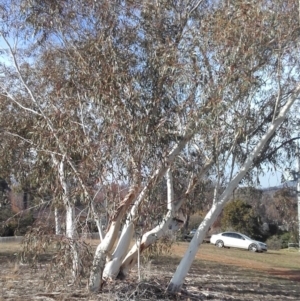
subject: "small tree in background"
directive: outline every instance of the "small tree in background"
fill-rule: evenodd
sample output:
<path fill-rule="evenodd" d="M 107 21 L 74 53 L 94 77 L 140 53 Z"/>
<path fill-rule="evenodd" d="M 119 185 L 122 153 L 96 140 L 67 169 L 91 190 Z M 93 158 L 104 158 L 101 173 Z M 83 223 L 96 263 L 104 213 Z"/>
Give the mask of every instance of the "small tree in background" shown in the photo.
<path fill-rule="evenodd" d="M 259 218 L 255 213 L 251 205 L 247 204 L 244 200 L 235 200 L 230 202 L 226 205 L 224 209 L 222 218 L 221 222 L 223 230 L 227 230 L 229 229 L 240 232 L 245 233 L 253 237 L 260 238 L 260 231 Z"/>

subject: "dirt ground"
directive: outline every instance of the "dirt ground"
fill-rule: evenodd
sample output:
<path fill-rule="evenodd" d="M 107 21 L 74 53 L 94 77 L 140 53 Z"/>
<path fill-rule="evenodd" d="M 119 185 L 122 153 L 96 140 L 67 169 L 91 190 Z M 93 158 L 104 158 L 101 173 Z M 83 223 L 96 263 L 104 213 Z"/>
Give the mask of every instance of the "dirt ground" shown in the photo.
<path fill-rule="evenodd" d="M 51 258 L 44 259 L 34 270 L 25 264 L 21 264 L 17 259 L 17 253 L 0 250 L 0 300 L 19 301 L 40 300 L 44 301 L 63 300 L 88 300 L 92 301 L 101 300 L 204 300 L 264 300 L 269 301 L 280 300 L 300 300 L 300 254 L 283 254 L 276 252 L 265 254 L 256 254 L 239 250 L 216 249 L 212 246 L 204 246 L 198 253 L 180 293 L 175 295 L 166 294 L 165 290 L 179 262 L 181 253 L 185 251 L 187 245 L 181 244 L 174 247 L 172 256 L 161 256 L 150 260 L 142 264 L 139 282 L 137 270 L 133 270 L 126 281 L 115 281 L 106 283 L 101 294 L 89 294 L 86 290 L 86 282 L 84 281 L 79 285 L 69 285 L 64 281 L 53 280 L 53 275 L 45 273 Z"/>

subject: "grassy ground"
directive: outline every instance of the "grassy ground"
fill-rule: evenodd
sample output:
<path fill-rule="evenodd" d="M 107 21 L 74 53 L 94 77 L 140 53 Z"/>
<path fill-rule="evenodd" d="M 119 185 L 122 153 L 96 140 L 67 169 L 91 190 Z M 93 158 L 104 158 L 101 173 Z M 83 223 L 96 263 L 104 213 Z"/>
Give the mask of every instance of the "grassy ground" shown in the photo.
<path fill-rule="evenodd" d="M 275 274 L 282 275 L 282 277 L 300 281 L 300 253 L 296 251 L 281 250 L 279 251 L 270 250 L 265 253 L 253 253 L 246 250 L 234 249 L 216 248 L 215 246 L 208 244 L 202 244 L 197 254 L 196 260 L 201 260 L 215 262 L 229 266 L 241 267 L 264 272 L 271 274 Z M 186 249 L 186 245 L 183 243 L 174 246 L 175 251 L 174 254 L 182 255 Z"/>
<path fill-rule="evenodd" d="M 51 259 L 50 255 L 43 259 L 34 271 L 27 265 L 22 265 L 16 258 L 21 245 L 14 243 L 0 243 L 0 301 L 5 300 L 17 301 L 42 300 L 48 301 L 57 300 L 141 300 L 264 300 L 268 301 L 281 300 L 299 300 L 300 292 L 300 252 L 270 251 L 266 253 L 253 253 L 246 251 L 234 249 L 220 249 L 208 244 L 203 244 L 197 254 L 196 258 L 186 279 L 181 293 L 172 296 L 165 294 L 165 289 L 189 243 L 181 242 L 174 244 L 171 255 L 153 258 L 143 263 L 140 271 L 141 281 L 137 279 L 137 269 L 133 270 L 125 281 L 119 281 L 107 282 L 101 295 L 89 295 L 85 289 L 86 284 L 84 280 L 81 285 L 73 286 L 65 285 L 65 282 L 55 280 L 54 275 L 44 274 Z"/>

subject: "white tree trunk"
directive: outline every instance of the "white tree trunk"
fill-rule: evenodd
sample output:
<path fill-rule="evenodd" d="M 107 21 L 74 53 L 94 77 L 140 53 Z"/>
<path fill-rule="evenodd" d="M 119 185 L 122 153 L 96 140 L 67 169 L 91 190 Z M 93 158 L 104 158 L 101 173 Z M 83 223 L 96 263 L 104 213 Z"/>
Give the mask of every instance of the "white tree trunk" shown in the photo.
<path fill-rule="evenodd" d="M 219 215 L 234 189 L 235 189 L 251 167 L 254 159 L 258 157 L 264 146 L 285 119 L 287 113 L 295 101 L 299 91 L 300 84 L 295 91 L 292 97 L 290 97 L 285 105 L 280 111 L 277 118 L 272 122 L 267 131 L 247 158 L 240 170 L 230 182 L 225 190 L 220 197 L 218 202 L 214 203 L 197 230 L 189 245 L 187 250 L 171 280 L 168 287 L 168 291 L 173 292 L 179 291 L 189 270 L 197 252 L 209 228 L 215 221 Z"/>
<path fill-rule="evenodd" d="M 177 211 L 178 211 L 186 198 L 183 198 L 175 204 L 174 199 L 173 179 L 172 174 L 169 168 L 166 175 L 167 183 L 167 207 L 168 211 L 164 217 L 162 222 L 157 226 L 143 235 L 140 243 L 134 244 L 122 263 L 120 268 L 119 277 L 122 278 L 126 277 L 127 273 L 133 266 L 137 262 L 139 254 L 141 253 L 150 246 L 162 237 L 166 232 L 171 224 L 172 224 Z M 190 193 L 194 186 L 195 182 L 193 176 L 192 176 L 185 194 L 186 197 Z M 203 171 L 206 172 L 209 167 L 211 163 L 211 161 L 204 166 Z"/>
<path fill-rule="evenodd" d="M 137 244 L 134 244 L 123 261 L 121 267 L 116 270 L 115 273 L 116 277 L 118 272 L 118 274 L 120 278 L 124 278 L 127 274 L 130 269 L 136 264 L 138 258 L 138 254 L 142 252 L 159 239 L 165 234 L 168 229 L 169 226 L 172 221 L 173 217 L 172 211 L 170 210 L 165 216 L 163 220 L 160 224 L 150 231 L 146 233 L 142 236 L 141 242 Z"/>
<path fill-rule="evenodd" d="M 76 244 L 77 234 L 75 219 L 75 206 L 72 202 L 71 204 L 68 200 L 65 205 L 66 211 L 66 237 L 69 238 L 69 242 L 71 247 L 72 269 L 73 282 L 77 279 L 81 272 L 81 261 L 79 253 L 78 245 Z"/>
<path fill-rule="evenodd" d="M 74 239 L 75 237 L 75 231 L 76 231 L 74 223 L 75 217 L 75 207 L 74 205 L 69 203 L 70 204 L 66 204 L 65 209 L 66 207 L 66 237 L 71 238 L 69 239 Z"/>
<path fill-rule="evenodd" d="M 101 242 L 104 238 L 104 233 L 102 228 L 101 219 L 101 218 L 98 213 L 97 214 L 93 201 L 95 200 L 92 200 L 91 205 L 92 214 L 98 230 L 100 241 Z"/>
<path fill-rule="evenodd" d="M 194 175 L 192 175 L 185 193 L 185 197 L 175 204 L 174 200 L 173 177 L 170 168 L 166 172 L 167 188 L 167 207 L 168 211 L 160 224 L 150 231 L 149 231 L 143 235 L 141 240 L 138 244 L 134 244 L 131 249 L 126 256 L 122 263 L 120 267 L 118 276 L 121 278 L 125 278 L 129 270 L 134 266 L 138 259 L 139 254 L 141 253 L 163 236 L 173 222 L 177 212 L 180 208 L 184 201 L 186 196 L 192 191 L 196 183 Z M 209 160 L 203 167 L 202 172 L 197 176 L 201 178 L 205 174 L 212 164 L 213 160 Z M 115 276 L 117 270 L 114 270 Z M 108 276 L 112 276 L 112 274 Z"/>
<path fill-rule="evenodd" d="M 81 269 L 81 264 L 78 247 L 75 240 L 77 237 L 77 233 L 75 219 L 75 207 L 74 203 L 70 200 L 70 189 L 69 185 L 65 176 L 65 167 L 64 158 L 59 162 L 53 154 L 52 157 L 55 167 L 57 165 L 60 182 L 63 189 L 63 203 L 65 207 L 66 213 L 66 236 L 70 241 L 71 250 L 72 266 L 72 270 L 73 282 L 80 275 Z"/>
<path fill-rule="evenodd" d="M 161 180 L 166 173 L 170 166 L 181 151 L 194 135 L 195 131 L 195 126 L 191 122 L 187 128 L 186 134 L 182 140 L 172 148 L 164 164 L 155 170 L 147 183 L 139 194 L 139 195 L 133 204 L 131 209 L 127 217 L 127 220 L 122 231 L 120 240 L 124 234 L 127 240 L 131 241 L 133 237 L 134 231 L 128 230 L 128 233 L 125 228 L 134 226 L 134 222 L 138 213 L 138 209 L 145 197 L 147 193 L 153 186 L 157 181 Z M 114 278 L 117 273 L 116 271 L 119 271 L 121 266 L 122 260 L 115 260 L 115 257 L 112 257 L 111 261 L 113 262 L 109 264 L 109 269 L 106 269 L 106 277 Z M 114 255 L 119 256 L 123 259 L 126 255 L 129 248 L 125 249 L 123 244 L 119 244 L 116 248 Z M 129 233 L 133 233 L 131 237 L 128 236 Z"/>
<path fill-rule="evenodd" d="M 102 287 L 102 277 L 106 262 L 107 256 L 110 256 L 110 252 L 113 247 L 115 241 L 117 237 L 121 222 L 121 217 L 115 221 L 111 223 L 110 227 L 104 238 L 98 246 L 95 253 L 89 281 L 89 290 L 93 292 L 98 292 Z"/>
<path fill-rule="evenodd" d="M 55 233 L 56 235 L 60 235 L 62 234 L 61 225 L 61 221 L 60 216 L 58 210 L 58 209 L 56 206 L 54 209 L 55 225 Z"/>
<path fill-rule="evenodd" d="M 300 251 L 300 150 L 299 143 L 298 141 L 297 148 L 297 169 L 296 167 L 297 173 L 297 185 L 296 189 L 297 193 L 298 213 L 298 247 L 299 253 Z M 299 8 L 299 14 L 300 12 L 300 6 Z M 299 0 L 299 4 L 300 4 L 300 0 Z M 299 136 L 299 133 L 298 134 Z"/>
<path fill-rule="evenodd" d="M 101 219 L 97 218 L 99 219 L 96 219 L 96 225 L 98 230 L 100 242 L 104 239 L 104 232 L 102 228 Z"/>
<path fill-rule="evenodd" d="M 298 176 L 297 191 L 298 208 L 298 230 L 299 232 L 298 243 L 299 253 L 300 251 L 300 180 L 299 173 L 298 171 Z"/>
<path fill-rule="evenodd" d="M 93 292 L 97 292 L 101 289 L 103 281 L 102 280 L 103 272 L 105 267 L 107 256 L 110 260 L 112 256 L 110 253 L 116 240 L 117 239 L 122 220 L 128 208 L 134 199 L 139 188 L 138 186 L 133 186 L 127 195 L 124 199 L 120 204 L 116 211 L 116 213 L 110 225 L 109 229 L 104 238 L 98 246 L 95 253 L 92 267 L 89 280 L 89 290 Z"/>
<path fill-rule="evenodd" d="M 135 265 L 138 259 L 139 254 L 160 238 L 167 231 L 170 224 L 175 214 L 174 192 L 173 187 L 173 179 L 172 174 L 170 168 L 166 172 L 167 188 L 167 205 L 168 211 L 163 220 L 158 226 L 143 235 L 141 240 L 138 244 L 134 244 L 131 249 L 122 263 L 121 268 L 119 264 L 114 274 L 116 277 L 118 272 L 120 278 L 124 278 L 133 265 Z"/>
<path fill-rule="evenodd" d="M 127 225 L 129 226 L 123 228 L 122 233 L 115 251 L 112 255 L 111 259 L 106 265 L 103 273 L 103 277 L 116 278 L 116 277 L 119 273 L 119 268 L 124 258 L 126 253 L 123 252 L 124 249 L 127 250 L 129 249 L 131 240 L 133 236 L 134 232 L 134 226 L 132 222 Z"/>
<path fill-rule="evenodd" d="M 300 251 L 300 180 L 299 173 L 298 171 L 298 176 L 297 189 L 297 193 L 298 209 L 298 228 L 299 234 L 298 239 L 298 243 L 299 253 Z"/>

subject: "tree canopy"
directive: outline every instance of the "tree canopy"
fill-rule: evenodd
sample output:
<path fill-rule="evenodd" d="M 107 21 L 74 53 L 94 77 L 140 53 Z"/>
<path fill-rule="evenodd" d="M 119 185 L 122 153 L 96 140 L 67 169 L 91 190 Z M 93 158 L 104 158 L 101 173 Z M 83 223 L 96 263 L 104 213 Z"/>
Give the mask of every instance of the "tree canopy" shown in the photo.
<path fill-rule="evenodd" d="M 79 199 L 90 216 L 98 220 L 95 203 L 98 193 L 113 183 L 125 187 L 128 193 L 107 194 L 104 201 L 110 223 L 103 239 L 96 251 L 90 278 L 90 290 L 97 290 L 101 287 L 103 270 L 108 277 L 114 278 L 127 269 L 130 256 L 129 245 L 141 214 L 153 213 L 154 219 L 164 203 L 164 213 L 156 220 L 155 237 L 159 238 L 196 187 L 209 183 L 214 183 L 215 191 L 211 205 L 211 216 L 204 219 L 203 232 L 226 203 L 233 190 L 243 181 L 254 181 L 254 174 L 262 171 L 266 164 L 271 167 L 283 165 L 295 153 L 295 125 L 300 125 L 296 109 L 290 110 L 299 97 L 299 18 L 297 1 L 218 1 L 82 1 L 0 0 L 1 13 L 0 26 L 2 52 L 4 57 L 0 62 L 0 128 L 3 139 L 0 150 L 1 177 L 9 179 L 13 176 L 23 189 L 31 190 L 40 201 L 50 200 L 66 209 L 66 235 L 71 241 L 74 277 L 81 274 L 76 238 L 75 204 Z M 141 251 L 149 245 L 149 229 L 145 228 Z M 167 186 L 167 196 L 157 197 L 157 189 L 161 185 Z M 122 224 L 123 230 L 119 245 L 111 253 Z M 278 149 L 285 151 L 283 156 Z"/>

